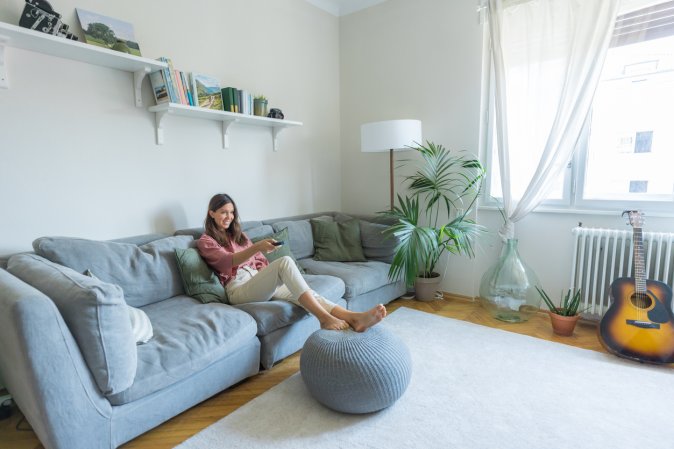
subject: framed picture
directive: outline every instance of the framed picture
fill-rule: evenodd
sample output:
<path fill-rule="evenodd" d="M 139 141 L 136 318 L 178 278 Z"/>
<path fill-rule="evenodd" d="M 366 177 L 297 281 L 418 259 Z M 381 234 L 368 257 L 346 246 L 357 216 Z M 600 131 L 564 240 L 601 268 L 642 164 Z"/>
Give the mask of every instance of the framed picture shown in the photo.
<path fill-rule="evenodd" d="M 133 24 L 124 21 L 81 9 L 76 8 L 76 12 L 81 26 L 84 33 L 86 43 L 138 56 L 141 56 L 140 48 L 135 38 Z"/>
<path fill-rule="evenodd" d="M 196 73 L 192 73 L 193 91 L 197 97 L 196 105 L 200 107 L 218 110 L 223 110 L 223 104 L 220 86 L 218 80 L 210 76 Z"/>

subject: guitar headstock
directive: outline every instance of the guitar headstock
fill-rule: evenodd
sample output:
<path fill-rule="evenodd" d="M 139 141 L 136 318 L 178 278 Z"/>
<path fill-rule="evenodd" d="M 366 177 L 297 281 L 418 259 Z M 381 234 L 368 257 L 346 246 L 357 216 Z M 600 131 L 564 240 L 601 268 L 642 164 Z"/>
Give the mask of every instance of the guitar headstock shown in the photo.
<path fill-rule="evenodd" d="M 622 214 L 623 218 L 626 214 L 628 217 L 627 225 L 628 224 L 635 228 L 642 228 L 645 220 L 643 218 L 645 214 L 637 210 L 625 210 Z"/>

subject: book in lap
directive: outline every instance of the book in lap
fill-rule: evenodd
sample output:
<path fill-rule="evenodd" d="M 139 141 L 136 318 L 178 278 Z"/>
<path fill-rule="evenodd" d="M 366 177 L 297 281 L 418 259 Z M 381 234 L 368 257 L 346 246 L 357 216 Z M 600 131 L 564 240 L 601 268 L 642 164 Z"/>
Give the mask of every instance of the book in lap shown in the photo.
<path fill-rule="evenodd" d="M 210 76 L 196 73 L 192 73 L 193 93 L 196 97 L 196 105 L 203 108 L 218 110 L 223 110 L 222 94 L 218 80 Z"/>

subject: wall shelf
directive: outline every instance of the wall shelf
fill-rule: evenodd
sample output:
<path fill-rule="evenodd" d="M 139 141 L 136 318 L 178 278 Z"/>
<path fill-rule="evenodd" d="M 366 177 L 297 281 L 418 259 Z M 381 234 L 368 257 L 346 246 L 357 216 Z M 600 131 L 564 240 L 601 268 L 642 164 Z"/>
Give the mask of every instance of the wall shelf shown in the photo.
<path fill-rule="evenodd" d="M 152 71 L 160 70 L 167 67 L 167 64 L 152 59 L 140 57 L 103 48 L 81 42 L 67 39 L 9 24 L 0 22 L 0 88 L 9 88 L 6 69 L 5 47 L 13 47 L 68 59 L 130 72 L 134 74 L 134 87 L 135 103 L 137 107 L 142 107 L 141 87 L 143 78 Z"/>
<path fill-rule="evenodd" d="M 289 127 L 298 126 L 302 126 L 302 122 L 291 121 L 250 115 L 209 109 L 172 103 L 165 103 L 150 107 L 148 110 L 155 113 L 156 135 L 156 141 L 157 145 L 162 145 L 164 141 L 163 130 L 165 118 L 170 115 L 182 116 L 194 118 L 218 121 L 222 121 L 223 148 L 229 148 L 229 140 L 228 136 L 229 128 L 233 123 L 247 125 L 268 127 L 272 129 L 273 150 L 278 152 L 278 136 L 282 130 Z"/>

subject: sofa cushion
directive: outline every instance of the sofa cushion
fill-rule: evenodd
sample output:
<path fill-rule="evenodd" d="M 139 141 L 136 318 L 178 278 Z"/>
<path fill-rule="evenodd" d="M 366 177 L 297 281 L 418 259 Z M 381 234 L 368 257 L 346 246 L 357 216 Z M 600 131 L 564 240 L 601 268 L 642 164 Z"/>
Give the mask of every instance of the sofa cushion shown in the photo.
<path fill-rule="evenodd" d="M 310 222 L 312 229 L 315 250 L 314 259 L 322 261 L 336 261 L 347 262 L 366 261 L 361 245 L 360 228 L 358 220 L 351 220 L 339 222 L 312 219 Z"/>
<path fill-rule="evenodd" d="M 203 303 L 217 302 L 228 303 L 226 291 L 218 277 L 202 258 L 196 248 L 175 248 L 176 259 L 183 285 L 186 294 L 201 301 Z"/>
<path fill-rule="evenodd" d="M 128 305 L 126 305 L 129 316 L 133 337 L 136 344 L 143 344 L 150 340 L 153 335 L 153 331 L 151 323 L 146 313 L 140 309 Z M 83 274 L 94 279 L 98 279 L 90 270 L 86 270 Z"/>
<path fill-rule="evenodd" d="M 388 279 L 388 273 L 390 265 L 378 261 L 356 262 L 346 262 L 318 261 L 308 258 L 299 260 L 300 264 L 304 267 L 307 273 L 335 276 L 343 280 L 345 287 L 344 299 L 348 299 L 371 291 L 392 282 Z"/>
<path fill-rule="evenodd" d="M 104 282 L 51 262 L 35 254 L 21 254 L 9 258 L 8 271 L 50 297 L 57 307 L 78 345 L 87 364 L 100 390 L 107 395 L 122 392 L 132 385 L 137 368 L 136 345 L 132 332 L 128 309 L 124 299 L 122 289 L 118 286 Z"/>
<path fill-rule="evenodd" d="M 161 239 L 139 246 L 134 244 L 63 237 L 43 237 L 32 242 L 36 253 L 52 261 L 70 268 L 80 273 L 89 269 L 102 281 L 119 285 L 124 292 L 124 298 L 129 305 L 138 307 L 162 300 L 184 293 L 174 254 L 174 248 L 187 248 L 193 245 L 192 236 L 174 236 Z"/>
<path fill-rule="evenodd" d="M 309 219 L 295 220 L 280 221 L 272 223 L 272 228 L 277 232 L 287 228 L 288 230 L 290 249 L 296 258 L 300 259 L 313 256 L 314 252 L 314 244 L 311 226 Z M 333 217 L 327 215 L 311 218 L 315 220 L 318 219 L 328 221 L 333 221 Z"/>
<path fill-rule="evenodd" d="M 383 235 L 383 231 L 390 227 L 384 224 L 372 223 L 364 220 L 360 220 L 360 227 L 361 243 L 365 257 L 370 260 L 382 261 L 390 264 L 393 259 L 399 239 L 394 236 Z"/>
<path fill-rule="evenodd" d="M 144 308 L 154 325 L 155 333 L 154 338 L 146 344 L 137 347 L 138 359 L 138 367 L 135 380 L 129 390 L 107 397 L 113 405 L 120 405 L 131 402 L 151 394 L 189 377 L 222 358 L 237 351 L 255 336 L 257 329 L 254 320 L 249 315 L 226 304 L 216 303 L 203 304 L 188 296 L 180 295 L 161 302 L 154 303 Z"/>
<path fill-rule="evenodd" d="M 248 238 L 254 241 L 263 237 L 263 236 L 267 236 L 275 232 L 274 231 L 273 227 L 269 225 L 262 225 L 257 227 L 247 229 L 244 232 Z"/>
<path fill-rule="evenodd" d="M 292 258 L 302 275 L 304 272 L 303 268 L 298 263 L 295 257 L 290 250 L 288 230 L 287 227 L 278 232 L 263 235 L 251 239 L 254 243 L 267 238 L 271 238 L 277 241 L 283 241 L 284 243 L 282 246 L 278 247 L 273 251 L 269 253 L 262 253 L 268 261 L 270 263 L 284 256 L 288 256 Z"/>
<path fill-rule="evenodd" d="M 241 223 L 241 230 L 250 238 L 256 237 L 260 235 L 264 235 L 272 233 L 274 231 L 270 225 L 266 225 L 259 221 L 245 221 Z M 188 228 L 175 231 L 174 235 L 188 235 L 193 236 L 194 240 L 198 240 L 204 232 L 204 227 L 196 227 L 194 228 Z"/>
<path fill-rule="evenodd" d="M 235 306 L 249 314 L 254 318 L 257 324 L 257 336 L 264 336 L 280 328 L 287 326 L 305 318 L 309 314 L 306 310 L 287 301 L 281 300 L 269 300 L 271 301 L 248 303 Z M 303 276 L 311 288 L 324 297 L 334 302 L 338 302 L 344 293 L 345 289 L 344 282 L 340 279 L 332 276 L 310 275 Z"/>

